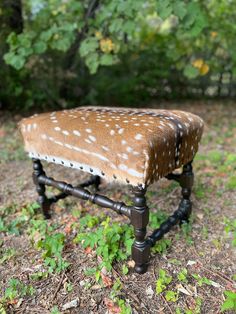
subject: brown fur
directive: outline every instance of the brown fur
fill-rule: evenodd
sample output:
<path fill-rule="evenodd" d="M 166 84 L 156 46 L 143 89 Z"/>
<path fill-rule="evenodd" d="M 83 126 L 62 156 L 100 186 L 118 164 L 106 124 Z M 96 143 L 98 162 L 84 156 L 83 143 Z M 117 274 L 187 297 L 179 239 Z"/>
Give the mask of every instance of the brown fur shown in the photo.
<path fill-rule="evenodd" d="M 34 158 L 43 159 L 75 168 L 99 175 L 108 181 L 117 180 L 123 183 L 148 185 L 183 165 L 192 160 L 198 149 L 198 145 L 203 131 L 203 121 L 197 116 L 186 112 L 174 110 L 133 109 L 94 107 L 80 107 L 75 109 L 37 115 L 21 120 L 20 129 L 24 139 L 26 151 Z M 179 146 L 175 147 L 177 142 Z"/>

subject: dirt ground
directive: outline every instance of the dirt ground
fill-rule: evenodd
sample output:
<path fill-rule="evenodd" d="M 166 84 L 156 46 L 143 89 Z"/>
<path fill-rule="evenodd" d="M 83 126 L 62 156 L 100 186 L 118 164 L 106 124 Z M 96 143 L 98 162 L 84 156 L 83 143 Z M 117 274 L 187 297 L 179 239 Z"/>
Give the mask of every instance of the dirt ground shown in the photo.
<path fill-rule="evenodd" d="M 76 229 L 67 230 L 68 224 L 72 219 L 76 220 L 70 210 L 77 209 L 84 214 L 96 215 L 102 211 L 114 221 L 121 224 L 129 223 L 128 219 L 117 215 L 108 210 L 99 209 L 85 202 L 77 201 L 73 198 L 62 201 L 55 206 L 51 221 L 46 221 L 50 225 L 57 225 L 56 230 L 65 234 L 66 244 L 63 250 L 63 258 L 70 263 L 69 267 L 59 273 L 53 272 L 42 278 L 34 280 L 32 274 L 46 270 L 41 252 L 34 245 L 27 229 L 27 223 L 18 222 L 23 208 L 36 200 L 36 193 L 31 179 L 32 165 L 23 151 L 22 144 L 16 125 L 21 116 L 0 112 L 0 217 L 7 223 L 12 222 L 13 229 L 7 230 L 0 226 L 0 304 L 0 313 L 68 313 L 95 314 L 135 313 L 141 314 L 196 313 L 213 314 L 220 313 L 220 308 L 226 297 L 223 292 L 227 290 L 236 292 L 236 247 L 232 242 L 236 237 L 236 226 L 230 226 L 236 216 L 236 104 L 230 103 L 195 102 L 180 104 L 161 104 L 160 107 L 182 109 L 198 114 L 205 120 L 205 129 L 199 152 L 194 162 L 195 176 L 195 184 L 192 197 L 193 203 L 193 216 L 188 230 L 176 226 L 165 236 L 172 243 L 161 253 L 152 253 L 148 272 L 143 275 L 134 274 L 131 258 L 125 261 L 113 263 L 112 271 L 105 274 L 104 278 L 109 278 L 109 284 L 101 280 L 97 282 L 94 275 L 89 275 L 86 270 L 97 267 L 100 261 L 94 250 L 85 250 L 80 243 L 75 244 Z M 148 201 L 152 211 L 158 215 L 159 210 L 170 215 L 176 208 L 180 198 L 180 189 L 164 178 L 151 186 L 148 193 Z M 45 168 L 49 175 L 61 180 L 69 181 L 75 184 L 80 182 L 86 175 L 80 172 L 49 164 Z M 30 285 L 34 288 L 34 293 L 3 299 L 11 278 L 19 279 L 24 285 Z M 127 186 L 103 185 L 101 193 L 117 200 L 127 193 Z M 161 268 L 173 278 L 163 293 L 156 293 L 156 284 Z M 165 293 L 167 290 L 177 292 L 177 300 L 168 300 Z M 119 279 L 121 287 L 114 298 L 111 293 L 115 290 L 113 284 Z M 181 280 L 178 275 L 183 269 L 187 269 L 187 280 Z M 122 263 L 128 267 L 128 273 L 122 272 Z M 124 310 L 118 301 L 124 300 Z M 197 279 L 197 275 L 210 281 Z M 235 313 L 231 310 L 225 313 Z"/>

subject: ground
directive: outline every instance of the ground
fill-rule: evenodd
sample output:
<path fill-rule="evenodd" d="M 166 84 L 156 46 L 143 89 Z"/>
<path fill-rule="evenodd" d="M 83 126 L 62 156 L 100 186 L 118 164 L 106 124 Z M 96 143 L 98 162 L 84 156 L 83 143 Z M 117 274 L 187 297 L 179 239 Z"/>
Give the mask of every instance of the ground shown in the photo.
<path fill-rule="evenodd" d="M 43 220 L 35 202 L 36 194 L 31 177 L 31 163 L 23 151 L 21 139 L 17 129 L 17 122 L 22 116 L 6 113 L 0 114 L 0 306 L 0 313 L 120 313 L 157 314 L 166 313 L 219 313 L 225 300 L 235 309 L 236 304 L 232 305 L 236 290 L 236 219 L 236 104 L 230 103 L 195 102 L 188 104 L 162 104 L 161 107 L 184 109 L 200 115 L 205 120 L 205 129 L 199 152 L 194 162 L 195 176 L 195 184 L 192 197 L 193 203 L 193 214 L 189 225 L 177 226 L 158 244 L 152 252 L 148 272 L 141 276 L 133 272 L 133 263 L 130 257 L 130 245 L 132 241 L 132 230 L 127 219 L 112 212 L 73 198 L 68 198 L 55 205 L 51 220 Z M 180 196 L 180 190 L 177 185 L 163 179 L 149 188 L 147 195 L 151 213 L 151 227 L 156 228 L 166 215 L 170 214 L 176 209 Z M 82 173 L 54 165 L 46 165 L 47 173 L 58 179 L 78 183 L 86 176 Z M 109 186 L 104 183 L 100 192 L 116 199 L 122 199 L 129 203 L 126 186 Z M 231 300 L 226 296 L 225 291 L 231 291 Z M 225 313 L 234 313 L 233 308 Z M 121 248 L 124 241 L 126 247 Z"/>

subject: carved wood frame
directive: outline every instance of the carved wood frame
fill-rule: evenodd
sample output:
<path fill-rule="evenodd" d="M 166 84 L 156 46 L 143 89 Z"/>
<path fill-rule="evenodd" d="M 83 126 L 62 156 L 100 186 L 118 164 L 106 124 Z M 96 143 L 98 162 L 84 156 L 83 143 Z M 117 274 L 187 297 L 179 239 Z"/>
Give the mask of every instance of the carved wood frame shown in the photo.
<path fill-rule="evenodd" d="M 149 220 L 149 210 L 147 206 L 145 197 L 146 189 L 139 187 L 133 187 L 133 206 L 128 206 L 122 202 L 117 202 L 112 200 L 105 196 L 96 193 L 92 193 L 84 188 L 93 185 L 98 189 L 100 182 L 100 176 L 93 176 L 88 180 L 75 187 L 65 182 L 55 180 L 47 176 L 39 159 L 33 159 L 33 180 L 36 186 L 36 189 L 39 196 L 38 201 L 45 218 L 50 218 L 50 208 L 51 204 L 56 202 L 60 199 L 63 199 L 70 195 L 71 195 L 84 200 L 88 200 L 97 205 L 114 210 L 119 214 L 122 214 L 129 217 L 130 221 L 134 228 L 135 239 L 132 248 L 132 257 L 135 262 L 135 271 L 141 274 L 146 273 L 150 255 L 150 248 L 168 232 L 174 225 L 183 223 L 184 221 L 188 222 L 192 209 L 192 205 L 190 198 L 194 177 L 192 169 L 192 161 L 183 166 L 183 170 L 181 174 L 174 174 L 172 173 L 166 176 L 167 179 L 177 181 L 180 185 L 182 189 L 182 198 L 177 210 L 162 223 L 159 228 L 153 231 L 152 234 L 146 237 L 146 230 Z M 62 192 L 50 198 L 45 195 L 46 190 L 45 186 L 53 186 Z"/>

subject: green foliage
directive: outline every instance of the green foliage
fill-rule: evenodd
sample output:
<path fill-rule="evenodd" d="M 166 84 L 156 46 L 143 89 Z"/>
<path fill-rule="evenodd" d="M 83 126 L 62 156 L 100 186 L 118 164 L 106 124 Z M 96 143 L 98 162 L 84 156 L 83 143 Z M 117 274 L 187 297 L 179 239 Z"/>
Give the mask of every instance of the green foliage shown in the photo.
<path fill-rule="evenodd" d="M 165 293 L 165 299 L 170 302 L 176 302 L 178 299 L 178 292 L 173 291 L 171 290 L 167 290 Z"/>
<path fill-rule="evenodd" d="M 211 286 L 215 285 L 214 284 L 213 281 L 205 277 L 203 277 L 198 274 L 192 274 L 192 277 L 197 280 L 197 282 L 200 287 L 204 284 Z"/>
<path fill-rule="evenodd" d="M 163 292 L 171 282 L 172 281 L 172 277 L 167 275 L 166 271 L 162 269 L 159 270 L 159 275 L 157 280 L 156 283 L 156 293 L 159 294 Z"/>
<path fill-rule="evenodd" d="M 57 306 L 53 306 L 52 310 L 51 308 L 50 314 L 61 314 L 61 313 L 58 308 Z"/>
<path fill-rule="evenodd" d="M 160 227 L 161 223 L 165 221 L 167 218 L 167 214 L 159 210 L 158 212 L 150 212 L 149 221 L 150 219 L 149 224 L 152 229 L 156 229 Z M 156 242 L 156 244 L 151 248 L 152 252 L 157 253 L 164 253 L 170 245 L 171 244 L 171 240 L 167 238 L 164 238 Z"/>
<path fill-rule="evenodd" d="M 115 261 L 119 261 L 127 259 L 131 252 L 131 248 L 133 241 L 133 231 L 131 227 L 127 225 L 121 225 L 115 222 L 111 222 L 109 217 L 101 222 L 101 226 L 91 232 L 86 231 L 78 233 L 74 241 L 77 243 L 80 242 L 84 248 L 90 247 L 96 250 L 96 254 L 102 257 L 102 261 L 98 268 L 101 268 L 104 266 L 110 271 L 112 267 L 112 263 Z M 87 223 L 87 227 L 90 223 L 92 219 L 90 215 L 90 217 L 86 217 Z M 85 227 L 84 223 L 82 222 L 81 230 L 84 231 Z"/>
<path fill-rule="evenodd" d="M 44 271 L 46 272 L 42 272 L 40 271 L 35 273 L 34 273 L 30 275 L 30 278 L 35 281 L 37 281 L 48 277 L 48 272 Z"/>
<path fill-rule="evenodd" d="M 63 259 L 62 254 L 65 242 L 65 238 L 64 234 L 60 233 L 55 233 L 53 234 L 46 234 L 45 237 L 37 242 L 37 248 L 43 251 L 42 256 L 44 263 L 48 268 L 49 273 L 56 272 L 60 272 L 66 269 L 69 265 L 69 263 Z"/>
<path fill-rule="evenodd" d="M 234 219 L 224 218 L 225 230 L 225 231 L 228 235 L 232 235 L 233 238 L 232 243 L 233 246 L 236 246 L 236 219 Z"/>
<path fill-rule="evenodd" d="M 184 237 L 187 243 L 187 244 L 191 245 L 193 244 L 193 240 L 191 236 L 192 225 L 191 221 L 188 223 L 183 223 L 181 226 L 181 230 Z"/>
<path fill-rule="evenodd" d="M 24 231 L 26 226 L 33 216 L 39 207 L 40 206 L 36 203 L 32 203 L 27 205 L 27 206 L 22 208 L 20 212 L 16 214 L 16 218 L 12 220 L 9 220 L 9 214 L 13 213 L 18 209 L 14 206 L 13 206 L 6 208 L 2 208 L 1 210 L 0 223 L 0 232 L 5 232 L 11 234 L 20 235 L 22 231 Z"/>
<path fill-rule="evenodd" d="M 166 81 L 171 88 L 172 98 L 179 94 L 179 86 L 175 87 L 177 81 L 184 87 L 185 82 L 190 84 L 196 81 L 203 82 L 202 76 L 215 77 L 227 66 L 234 70 L 236 61 L 232 48 L 235 43 L 235 31 L 228 22 L 234 17 L 226 4 L 220 4 L 213 0 L 206 2 L 192 0 L 188 1 L 166 0 L 149 0 L 145 2 L 138 0 L 131 0 L 120 2 L 116 0 L 95 1 L 87 0 L 80 2 L 73 0 L 68 1 L 56 0 L 31 0 L 22 3 L 23 17 L 23 30 L 15 29 L 8 25 L 0 31 L 0 37 L 3 48 L 0 52 L 6 64 L 1 68 L 4 84 L 0 91 L 1 98 L 14 107 L 29 109 L 35 105 L 39 106 L 43 109 L 47 106 L 62 107 L 71 106 L 78 102 L 87 104 L 119 102 L 127 105 L 133 102 L 140 103 L 157 96 L 168 95 L 164 87 Z"/>
<path fill-rule="evenodd" d="M 120 296 L 122 288 L 122 284 L 120 280 L 121 279 L 117 279 L 114 283 L 111 290 L 110 295 L 111 299 L 117 304 L 120 309 L 120 314 L 131 314 L 132 312 L 131 306 L 125 302 L 126 301 L 122 298 L 120 298 Z"/>
<path fill-rule="evenodd" d="M 35 291 L 33 287 L 28 285 L 26 285 L 19 280 L 14 278 L 13 278 L 9 280 L 8 286 L 5 291 L 3 296 L 2 301 L 6 302 L 7 301 L 11 301 L 16 299 L 22 297 L 29 295 L 33 295 Z"/>
<path fill-rule="evenodd" d="M 3 264 L 8 261 L 13 257 L 16 255 L 16 250 L 13 248 L 8 248 L 4 250 L 0 248 L 0 264 Z"/>
<path fill-rule="evenodd" d="M 186 283 L 188 282 L 187 277 L 188 272 L 186 268 L 184 268 L 178 273 L 177 277 L 180 281 Z"/>
<path fill-rule="evenodd" d="M 227 310 L 232 310 L 236 311 L 236 292 L 230 291 L 224 291 L 225 297 L 226 295 L 226 300 L 224 302 L 221 307 L 221 311 L 223 312 Z"/>
<path fill-rule="evenodd" d="M 236 190 L 236 176 L 231 176 L 228 181 L 227 184 L 227 188 L 230 190 Z"/>

